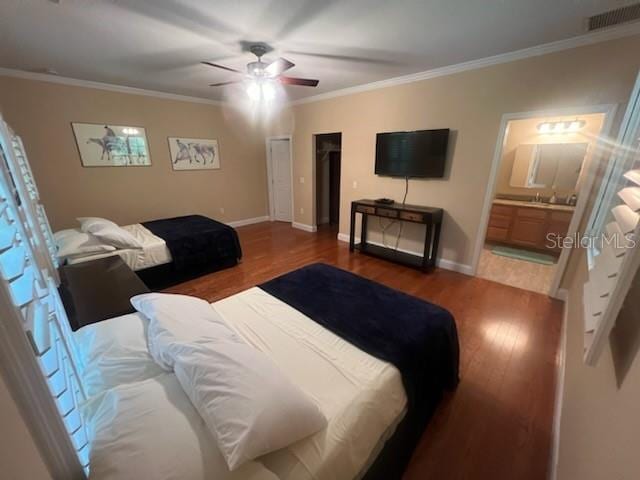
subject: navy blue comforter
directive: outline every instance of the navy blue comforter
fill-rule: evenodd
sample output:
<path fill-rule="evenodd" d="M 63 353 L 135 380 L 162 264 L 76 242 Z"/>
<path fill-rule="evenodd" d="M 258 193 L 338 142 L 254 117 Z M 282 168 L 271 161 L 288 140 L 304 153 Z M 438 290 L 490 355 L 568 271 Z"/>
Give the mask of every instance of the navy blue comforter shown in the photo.
<path fill-rule="evenodd" d="M 386 471 L 401 472 L 440 399 L 444 389 L 454 389 L 458 382 L 459 349 L 456 325 L 453 317 L 447 310 L 420 299 L 326 264 L 313 264 L 261 284 L 260 288 L 283 301 L 359 348 L 376 357 L 391 363 L 400 371 L 408 400 L 407 415 L 390 443 L 396 443 L 396 449 L 388 455 L 386 461 L 395 464 Z"/>
<path fill-rule="evenodd" d="M 176 272 L 191 270 L 207 265 L 214 265 L 222 263 L 226 260 L 237 260 L 243 257 L 237 233 L 232 227 L 200 215 L 184 216 L 141 223 L 151 232 L 165 241 L 172 256 Z"/>

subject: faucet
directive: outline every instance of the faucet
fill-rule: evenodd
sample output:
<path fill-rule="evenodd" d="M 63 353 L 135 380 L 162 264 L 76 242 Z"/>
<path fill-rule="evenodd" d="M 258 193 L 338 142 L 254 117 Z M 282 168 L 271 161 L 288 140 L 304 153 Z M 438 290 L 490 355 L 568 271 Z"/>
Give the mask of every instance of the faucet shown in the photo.
<path fill-rule="evenodd" d="M 537 191 L 535 197 L 534 201 L 535 203 L 539 203 L 541 200 L 540 193 L 538 192 Z"/>

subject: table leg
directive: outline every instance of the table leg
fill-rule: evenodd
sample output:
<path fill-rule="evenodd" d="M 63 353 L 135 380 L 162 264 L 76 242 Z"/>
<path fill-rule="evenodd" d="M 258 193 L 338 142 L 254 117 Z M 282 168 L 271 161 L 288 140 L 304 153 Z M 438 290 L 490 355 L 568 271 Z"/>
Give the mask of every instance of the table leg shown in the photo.
<path fill-rule="evenodd" d="M 422 269 L 425 270 L 429 267 L 432 266 L 431 261 L 431 246 L 433 238 L 433 223 L 427 223 L 426 228 L 424 246 L 423 258 L 422 265 Z"/>
<path fill-rule="evenodd" d="M 349 247 L 349 251 L 352 252 L 354 251 L 355 243 L 355 233 L 356 215 L 356 211 L 355 206 L 352 202 L 351 208 L 350 225 L 350 234 Z"/>
<path fill-rule="evenodd" d="M 432 253 L 431 266 L 435 267 L 436 265 L 436 261 L 438 253 L 439 240 L 441 231 L 441 226 L 442 224 L 443 223 L 439 222 L 435 224 L 434 238 L 433 241 Z"/>
<path fill-rule="evenodd" d="M 368 220 L 368 215 L 364 212 L 362 216 L 361 229 L 361 248 L 363 251 L 366 247 L 367 230 Z"/>

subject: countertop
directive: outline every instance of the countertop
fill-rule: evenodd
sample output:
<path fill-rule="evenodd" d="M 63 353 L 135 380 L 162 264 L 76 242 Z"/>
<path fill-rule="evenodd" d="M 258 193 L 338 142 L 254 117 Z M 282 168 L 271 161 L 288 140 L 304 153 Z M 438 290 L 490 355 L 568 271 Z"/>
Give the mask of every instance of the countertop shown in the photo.
<path fill-rule="evenodd" d="M 529 201 L 521 200 L 499 199 L 495 198 L 493 201 L 494 204 L 503 205 L 518 206 L 523 207 L 543 209 L 549 210 L 570 212 L 574 212 L 575 206 L 568 205 L 564 204 L 557 204 L 541 203 Z"/>

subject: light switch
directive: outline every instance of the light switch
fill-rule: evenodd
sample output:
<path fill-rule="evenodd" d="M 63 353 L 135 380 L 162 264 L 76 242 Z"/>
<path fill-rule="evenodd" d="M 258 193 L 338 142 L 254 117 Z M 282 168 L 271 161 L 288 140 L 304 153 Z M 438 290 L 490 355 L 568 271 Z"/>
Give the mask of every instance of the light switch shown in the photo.
<path fill-rule="evenodd" d="M 304 214 L 304 208 L 301 207 L 300 210 L 300 214 Z"/>
<path fill-rule="evenodd" d="M 224 207 L 220 207 L 219 209 L 221 214 L 224 214 L 225 212 L 225 211 Z"/>
<path fill-rule="evenodd" d="M 357 189 L 358 185 L 357 180 L 354 180 L 352 186 L 353 184 L 353 189 Z"/>
<path fill-rule="evenodd" d="M 299 180 L 300 184 L 304 184 L 305 183 L 305 179 L 304 177 L 300 177 Z"/>

